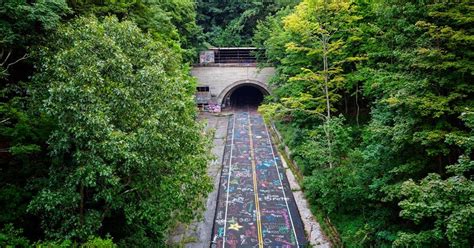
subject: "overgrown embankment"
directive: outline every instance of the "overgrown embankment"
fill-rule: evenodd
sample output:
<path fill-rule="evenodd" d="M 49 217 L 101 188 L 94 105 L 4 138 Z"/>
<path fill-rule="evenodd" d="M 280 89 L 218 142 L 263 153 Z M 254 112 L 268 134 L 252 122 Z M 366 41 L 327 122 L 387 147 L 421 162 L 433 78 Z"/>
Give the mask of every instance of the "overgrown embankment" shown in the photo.
<path fill-rule="evenodd" d="M 473 4 L 465 0 L 455 4 L 421 3 L 406 1 L 381 1 L 370 3 L 342 1 L 332 2 L 316 0 L 305 0 L 293 9 L 283 10 L 259 23 L 254 39 L 255 46 L 265 48 L 267 60 L 276 67 L 277 73 L 273 81 L 273 94 L 260 109 L 263 114 L 274 120 L 304 177 L 304 189 L 315 209 L 324 216 L 328 216 L 339 231 L 343 244 L 349 247 L 425 247 L 471 247 L 474 242 L 471 235 L 474 231 L 472 198 L 474 194 L 472 150 L 474 133 L 473 70 Z"/>

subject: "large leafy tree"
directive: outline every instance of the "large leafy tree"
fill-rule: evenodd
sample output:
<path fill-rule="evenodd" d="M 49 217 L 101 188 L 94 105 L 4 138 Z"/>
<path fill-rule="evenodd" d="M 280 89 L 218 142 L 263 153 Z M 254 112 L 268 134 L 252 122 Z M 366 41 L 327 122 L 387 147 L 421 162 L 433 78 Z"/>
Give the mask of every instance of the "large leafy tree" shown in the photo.
<path fill-rule="evenodd" d="M 42 48 L 39 72 L 34 78 L 33 97 L 42 105 L 41 112 L 48 116 L 56 125 L 49 138 L 49 148 L 53 161 L 45 187 L 36 195 L 29 207 L 30 211 L 40 216 L 48 238 L 55 239 L 69 238 L 83 240 L 99 231 L 116 233 L 118 224 L 121 231 L 115 237 L 132 246 L 136 242 L 149 245 L 163 244 L 168 228 L 179 221 L 187 222 L 193 219 L 195 210 L 202 206 L 202 199 L 211 187 L 205 173 L 208 155 L 206 143 L 195 120 L 193 93 L 194 83 L 182 67 L 180 58 L 161 41 L 141 32 L 137 26 L 129 21 L 119 22 L 115 17 L 108 17 L 101 21 L 93 17 L 76 19 L 59 28 L 51 38 L 50 46 Z"/>
<path fill-rule="evenodd" d="M 334 167 L 337 155 L 333 152 L 334 135 L 331 130 L 330 123 L 339 123 L 331 120 L 332 112 L 336 111 L 335 105 L 341 99 L 341 93 L 346 81 L 343 68 L 346 63 L 352 63 L 364 58 L 349 55 L 345 50 L 348 40 L 354 39 L 355 33 L 352 23 L 359 19 L 350 2 L 340 1 L 331 2 L 314 0 L 312 1 L 304 1 L 295 8 L 294 12 L 283 19 L 284 31 L 289 37 L 284 45 L 286 56 L 293 58 L 302 57 L 298 61 L 286 60 L 282 61 L 282 65 L 293 64 L 300 65 L 300 69 L 292 65 L 293 75 L 288 75 L 287 88 L 293 88 L 293 91 L 283 91 L 281 102 L 275 103 L 271 106 L 264 106 L 263 110 L 272 108 L 276 115 L 286 111 L 288 116 L 300 112 L 304 116 L 313 116 L 324 123 L 322 127 L 324 135 L 320 136 L 315 133 L 311 134 L 315 140 L 324 140 L 316 143 L 324 145 L 318 151 L 324 159 L 323 167 Z M 259 27 L 263 29 L 264 25 Z"/>
<path fill-rule="evenodd" d="M 332 106 L 340 97 L 336 91 L 343 86 L 344 78 L 342 74 L 342 65 L 344 61 L 349 60 L 353 61 L 357 58 L 341 56 L 343 52 L 343 48 L 348 38 L 346 34 L 351 28 L 350 24 L 359 18 L 354 15 L 350 2 L 304 1 L 297 7 L 293 13 L 285 18 L 285 26 L 290 33 L 295 37 L 295 41 L 286 44 L 287 52 L 301 52 L 308 60 L 308 65 L 296 76 L 289 80 L 302 81 L 306 83 L 306 92 L 312 95 L 317 113 L 325 115 L 326 120 L 331 118 Z"/>
<path fill-rule="evenodd" d="M 334 2 L 320 1 L 304 1 L 295 9 L 294 13 L 285 18 L 285 26 L 290 33 L 295 37 L 295 41 L 286 44 L 288 53 L 297 52 L 304 54 L 308 61 L 308 65 L 302 68 L 300 73 L 290 79 L 290 81 L 296 81 L 302 83 L 305 89 L 300 96 L 293 96 L 284 100 L 291 105 L 299 106 L 299 109 L 306 109 L 322 118 L 324 122 L 323 128 L 325 139 L 327 159 L 326 160 L 330 168 L 334 167 L 333 156 L 333 139 L 330 126 L 331 112 L 336 109 L 332 106 L 340 99 L 340 92 L 344 84 L 345 79 L 343 73 L 342 64 L 347 61 L 355 61 L 359 59 L 355 57 L 349 57 L 344 53 L 343 48 L 347 39 L 350 39 L 347 34 L 351 27 L 352 22 L 356 21 L 358 18 L 354 13 L 349 2 L 339 1 Z M 315 139 L 322 139 L 318 135 Z"/>

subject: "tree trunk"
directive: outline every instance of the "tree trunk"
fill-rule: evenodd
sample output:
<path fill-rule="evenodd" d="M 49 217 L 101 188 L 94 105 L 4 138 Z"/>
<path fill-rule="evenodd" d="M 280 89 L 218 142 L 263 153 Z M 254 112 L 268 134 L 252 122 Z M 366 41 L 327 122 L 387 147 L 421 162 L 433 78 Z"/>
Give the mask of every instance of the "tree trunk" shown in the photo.
<path fill-rule="evenodd" d="M 332 145 L 330 132 L 329 119 L 327 119 L 325 124 L 324 125 L 324 130 L 326 135 L 328 147 L 329 163 L 329 168 L 333 169 L 332 154 Z"/>
<path fill-rule="evenodd" d="M 323 36 L 322 38 L 323 52 L 323 62 L 324 84 L 324 88 L 326 99 L 326 103 L 327 113 L 325 127 L 324 129 L 326 134 L 327 142 L 328 146 L 329 162 L 329 167 L 333 169 L 332 156 L 332 145 L 329 127 L 329 123 L 331 116 L 330 108 L 329 93 L 328 84 L 329 80 L 328 63 L 328 43 L 329 39 L 327 36 Z"/>
<path fill-rule="evenodd" d="M 345 110 L 345 114 L 348 115 L 348 104 L 347 93 L 344 93 L 344 98 Z"/>
<path fill-rule="evenodd" d="M 358 97 L 359 87 L 357 82 L 356 87 L 356 93 L 355 97 L 356 109 L 356 121 L 358 128 L 359 126 L 359 118 L 360 108 L 358 102 Z"/>
<path fill-rule="evenodd" d="M 328 69 L 328 60 L 327 56 L 328 56 L 327 52 L 328 48 L 328 39 L 327 37 L 323 37 L 322 41 L 323 43 L 323 63 L 324 69 L 323 67 L 324 79 L 324 85 L 326 100 L 327 116 L 328 120 L 331 116 L 330 111 L 330 109 L 329 92 L 328 87 L 329 76 Z"/>

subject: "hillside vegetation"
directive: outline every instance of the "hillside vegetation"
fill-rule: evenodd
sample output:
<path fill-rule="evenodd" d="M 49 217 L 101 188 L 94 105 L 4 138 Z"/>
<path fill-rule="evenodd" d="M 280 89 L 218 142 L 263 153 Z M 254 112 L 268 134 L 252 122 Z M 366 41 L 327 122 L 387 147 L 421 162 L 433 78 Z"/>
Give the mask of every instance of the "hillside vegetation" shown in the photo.
<path fill-rule="evenodd" d="M 207 46 L 257 46 L 261 65 L 273 65 L 277 72 L 271 82 L 272 92 L 259 109 L 266 119 L 275 123 L 303 176 L 304 191 L 321 223 L 333 223 L 342 241 L 335 246 L 356 247 L 474 247 L 474 6 L 471 0 L 454 2 L 387 0 L 370 1 L 284 0 L 265 1 L 115 0 L 4 0 L 0 2 L 0 227 L 0 247 L 166 247 L 172 228 L 197 219 L 212 185 L 205 171 L 210 158 L 210 142 L 197 118 L 194 96 L 196 85 L 189 68 L 197 58 L 198 52 Z"/>
<path fill-rule="evenodd" d="M 28 246 L 67 247 L 82 245 L 88 247 L 111 247 L 117 244 L 124 247 L 150 247 L 165 246 L 170 230 L 178 223 L 188 223 L 194 219 L 211 187 L 206 168 L 209 157 L 209 143 L 202 133 L 202 127 L 195 121 L 196 115 L 194 99 L 195 81 L 189 75 L 187 62 L 196 56 L 195 49 L 200 31 L 195 21 L 195 4 L 191 1 L 145 1 L 8 0 L 0 2 L 0 79 L 2 83 L 0 113 L 0 246 L 24 247 Z"/>
<path fill-rule="evenodd" d="M 303 0 L 296 8 L 283 10 L 258 23 L 254 39 L 254 45 L 266 49 L 266 58 L 276 67 L 277 73 L 273 80 L 274 91 L 260 110 L 266 117 L 276 121 L 285 141 L 304 176 L 304 189 L 317 215 L 329 217 L 337 228 L 345 247 L 472 247 L 474 243 L 474 183 L 473 179 L 474 117 L 474 5 L 470 2 L 443 3 L 420 1 L 339 1 Z"/>

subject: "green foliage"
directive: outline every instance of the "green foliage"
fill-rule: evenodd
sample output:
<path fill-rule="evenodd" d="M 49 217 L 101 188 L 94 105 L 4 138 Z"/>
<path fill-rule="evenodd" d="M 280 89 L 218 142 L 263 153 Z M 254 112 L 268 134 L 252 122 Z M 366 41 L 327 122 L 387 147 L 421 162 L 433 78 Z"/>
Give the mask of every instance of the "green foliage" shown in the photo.
<path fill-rule="evenodd" d="M 71 247 L 90 248 L 113 248 L 117 247 L 117 245 L 113 243 L 113 241 L 108 237 L 104 239 L 99 237 L 89 237 L 87 241 L 86 242 L 81 244 L 70 240 L 49 241 L 43 242 L 37 242 L 32 245 L 32 247 L 43 248 L 67 248 Z"/>
<path fill-rule="evenodd" d="M 167 240 L 168 229 L 178 222 L 189 222 L 202 205 L 202 199 L 211 187 L 205 172 L 208 144 L 195 121 L 193 98 L 194 84 L 182 62 L 191 62 L 204 39 L 216 46 L 256 46 L 265 50 L 257 56 L 276 67 L 272 94 L 261 109 L 266 119 L 275 119 L 292 156 L 303 171 L 305 192 L 314 208 L 329 216 L 340 232 L 344 245 L 350 247 L 473 247 L 473 167 L 472 156 L 474 144 L 473 29 L 473 2 L 439 3 L 432 1 L 337 1 L 305 0 L 295 8 L 296 1 L 281 0 L 266 2 L 259 1 L 121 0 L 5 0 L 0 2 L 0 186 L 0 246 L 72 247 L 115 247 L 114 242 L 122 246 L 160 246 Z M 97 237 L 108 233 L 112 236 L 105 239 Z"/>
<path fill-rule="evenodd" d="M 284 54 L 289 57 L 302 57 L 295 64 L 301 68 L 292 67 L 290 75 L 285 75 L 283 79 L 288 79 L 288 87 L 296 90 L 291 91 L 283 90 L 280 95 L 281 100 L 271 108 L 274 115 L 279 110 L 279 115 L 301 116 L 312 115 L 322 120 L 322 125 L 311 134 L 312 140 L 302 148 L 306 157 L 311 158 L 311 161 L 318 161 L 316 166 L 305 167 L 305 174 L 310 174 L 314 168 L 321 168 L 324 163 L 332 168 L 342 154 L 338 147 L 341 143 L 335 140 L 339 134 L 333 133 L 338 131 L 331 118 L 331 113 L 336 110 L 334 106 L 341 98 L 340 92 L 345 84 L 345 79 L 343 67 L 346 63 L 353 63 L 362 59 L 362 57 L 351 56 L 345 50 L 345 45 L 347 41 L 354 38 L 349 32 L 355 33 L 352 23 L 360 19 L 355 13 L 353 6 L 349 2 L 339 1 L 328 3 L 324 1 L 312 0 L 314 1 L 304 1 L 298 5 L 292 13 L 282 19 L 283 29 L 276 29 L 281 33 L 286 33 L 291 38 L 286 41 Z M 261 44 L 262 37 L 268 37 L 270 33 L 266 25 L 260 25 L 256 38 L 256 42 Z M 268 18 L 273 28 L 279 25 L 274 19 Z M 286 67 L 286 63 L 290 64 L 294 61 L 286 61 L 282 60 L 282 67 Z M 272 57 L 273 53 L 269 53 L 270 60 L 276 61 Z M 323 158 L 314 160 L 315 155 Z M 265 113 L 267 117 L 273 113 Z M 266 107 L 260 109 L 265 112 Z M 271 50 L 276 46 L 270 46 Z M 320 131 L 324 131 L 324 136 Z M 320 146 L 324 144 L 325 148 Z"/>
<path fill-rule="evenodd" d="M 69 247 L 81 244 L 85 247 L 113 247 L 112 240 L 89 239 L 109 232 L 121 245 L 154 246 L 165 242 L 168 228 L 179 222 L 189 222 L 202 205 L 201 199 L 210 188 L 208 179 L 204 177 L 207 158 L 207 141 L 200 133 L 200 126 L 196 124 L 193 99 L 194 83 L 182 63 L 190 61 L 196 56 L 195 48 L 201 43 L 201 30 L 195 23 L 196 14 L 194 1 L 170 1 L 20 0 L 0 1 L 0 125 L 0 227 L 5 226 L 4 233 L 9 241 L 0 245 L 51 247 Z M 25 238 L 13 226 L 24 230 Z M 99 19 L 82 17 L 96 14 Z M 113 18 L 128 21 L 121 23 Z"/>
<path fill-rule="evenodd" d="M 287 7 L 280 10 L 273 15 L 269 15 L 263 20 L 259 20 L 255 28 L 254 35 L 252 39 L 252 45 L 264 52 L 257 53 L 256 55 L 259 61 L 263 62 L 265 58 L 269 62 L 277 65 L 281 62 L 285 61 L 284 58 L 286 56 L 290 56 L 290 54 L 285 54 L 285 44 L 289 42 L 290 35 L 284 32 L 283 25 L 283 17 L 284 17 L 291 13 L 291 8 Z M 286 67 L 276 67 L 277 70 L 281 69 Z"/>
<path fill-rule="evenodd" d="M 42 183 L 41 178 L 47 173 L 48 167 L 51 162 L 50 158 L 47 156 L 46 143 L 51 130 L 54 125 L 44 116 L 36 115 L 33 105 L 29 101 L 27 97 L 14 96 L 9 102 L 4 103 L 0 103 L 0 114 L 3 118 L 0 127 L 0 205 L 3 211 L 0 215 L 0 225 L 7 223 L 14 223 L 16 226 L 23 227 L 27 233 L 35 232 L 37 227 L 35 224 L 28 224 L 36 219 L 26 213 L 27 206 L 33 195 L 38 189 Z M 35 185 L 29 184 L 35 180 Z"/>
<path fill-rule="evenodd" d="M 308 134 L 309 136 L 301 147 L 302 153 L 302 159 L 308 161 L 315 161 L 310 165 L 313 167 L 305 167 L 303 171 L 304 174 L 311 174 L 316 169 L 326 168 L 329 164 L 333 164 L 335 166 L 341 165 L 347 154 L 350 150 L 352 141 L 350 128 L 343 126 L 344 119 L 343 115 L 338 117 L 333 117 L 321 125 L 319 125 L 313 129 Z M 333 147 L 329 151 L 328 144 L 328 139 L 325 137 L 327 130 L 331 130 L 331 135 L 330 139 Z"/>
<path fill-rule="evenodd" d="M 81 248 L 113 248 L 117 247 L 110 238 L 104 239 L 97 237 L 90 239 L 85 243 L 81 245 Z"/>
<path fill-rule="evenodd" d="M 112 0 L 68 0 L 69 6 L 78 13 L 82 15 L 93 14 L 97 16 L 104 16 L 115 15 L 121 19 L 125 19 L 133 21 L 145 32 L 151 32 L 156 39 L 166 41 L 169 46 L 177 49 L 176 53 L 182 53 L 186 62 L 191 62 L 197 55 L 196 49 L 201 46 L 202 40 L 202 30 L 196 23 L 196 2 L 189 0 L 169 0 L 165 1 L 157 0 L 124 0 L 120 1 Z M 178 51 L 181 47 L 184 51 Z"/>
<path fill-rule="evenodd" d="M 2 36 L 2 40 L 0 40 L 0 47 L 4 48 L 8 46 L 16 46 L 25 45 L 31 38 L 35 38 L 40 33 L 37 31 L 50 31 L 57 27 L 62 17 L 70 11 L 64 0 L 53 0 L 49 1 L 41 0 L 32 1 L 20 0 L 5 0 L 0 3 L 1 15 L 0 29 Z"/>
<path fill-rule="evenodd" d="M 330 118 L 330 112 L 335 110 L 333 106 L 341 97 L 337 92 L 344 84 L 345 79 L 343 73 L 342 66 L 345 61 L 355 61 L 359 58 L 351 57 L 346 57 L 343 49 L 347 39 L 351 39 L 345 35 L 351 28 L 351 23 L 361 18 L 353 14 L 354 10 L 349 2 L 337 1 L 329 3 L 314 0 L 316 1 L 304 1 L 296 7 L 295 11 L 284 19 L 285 30 L 295 39 L 285 45 L 287 53 L 293 53 L 301 55 L 306 58 L 306 65 L 294 76 L 289 79 L 290 82 L 303 83 L 304 94 L 309 94 L 314 98 L 309 101 L 316 105 L 314 107 L 317 113 L 322 113 L 327 112 L 327 118 Z"/>
<path fill-rule="evenodd" d="M 198 0 L 197 5 L 198 17 L 197 15 L 198 24 L 203 27 L 204 35 L 207 42 L 214 46 L 220 47 L 237 46 L 249 46 L 254 33 L 254 29 L 258 21 L 263 19 L 267 16 L 276 12 L 280 9 L 287 6 L 293 6 L 299 1 L 291 0 L 285 0 L 259 1 L 255 0 L 241 1 L 232 0 L 228 1 L 212 0 L 208 1 Z"/>
<path fill-rule="evenodd" d="M 51 129 L 51 123 L 43 116 L 35 115 L 34 107 L 30 105 L 25 88 L 25 84 L 20 80 L 27 80 L 32 73 L 30 47 L 45 43 L 44 34 L 53 31 L 60 23 L 62 18 L 67 15 L 70 11 L 65 1 L 61 0 L 53 0 L 49 1 L 41 0 L 30 1 L 16 0 L 5 0 L 0 2 L 0 143 L 0 207 L 3 211 L 0 215 L 0 227 L 12 222 L 16 226 L 24 227 L 25 232 L 34 232 L 35 228 L 34 219 L 26 214 L 26 209 L 29 201 L 37 188 L 28 186 L 29 180 L 36 180 L 44 174 L 50 161 L 46 155 L 45 143 Z"/>
<path fill-rule="evenodd" d="M 93 17 L 78 19 L 59 28 L 51 38 L 51 44 L 41 50 L 42 59 L 38 74 L 34 78 L 33 96 L 42 106 L 42 111 L 57 124 L 50 136 L 48 143 L 53 162 L 48 177 L 48 183 L 30 203 L 29 210 L 42 218 L 42 226 L 48 238 L 82 240 L 96 233 L 101 228 L 111 228 L 103 225 L 104 219 L 125 217 L 122 229 L 127 230 L 124 239 L 135 234 L 135 240 L 158 244 L 165 242 L 167 230 L 177 222 L 188 222 L 194 218 L 195 210 L 202 207 L 202 199 L 210 189 L 210 184 L 205 172 L 207 163 L 207 146 L 194 119 L 195 115 L 193 96 L 194 84 L 180 64 L 179 58 L 164 44 L 143 33 L 136 25 L 129 21 L 120 22 L 110 16 L 101 21 Z"/>
<path fill-rule="evenodd" d="M 3 247 L 28 247 L 29 245 L 29 240 L 22 236 L 22 232 L 24 232 L 20 229 L 15 229 L 15 227 L 10 223 L 11 224 L 6 224 L 0 231 L 0 246 Z"/>
<path fill-rule="evenodd" d="M 258 47 L 265 48 L 268 61 L 276 66 L 277 75 L 273 80 L 275 87 L 274 94 L 261 109 L 267 119 L 272 118 L 280 122 L 279 127 L 288 131 L 284 138 L 292 151 L 292 156 L 305 174 L 305 190 L 311 202 L 319 209 L 333 219 L 345 244 L 351 247 L 386 247 L 390 246 L 415 247 L 472 247 L 472 188 L 473 106 L 473 34 L 472 3 L 464 1 L 455 4 L 396 1 L 379 1 L 374 3 L 339 1 L 334 2 L 307 0 L 298 5 L 291 13 L 282 12 L 259 23 L 254 40 Z M 328 127 L 328 115 L 343 114 L 346 121 L 339 120 L 336 125 Z M 332 42 L 320 42 L 335 29 Z M 358 223 L 347 220 L 347 216 L 354 216 Z M 324 50 L 324 44 L 333 49 Z M 327 141 L 333 142 L 330 150 Z M 328 64 L 325 70 L 325 54 Z M 326 164 L 336 165 L 330 169 Z"/>
<path fill-rule="evenodd" d="M 474 183 L 470 180 L 463 176 L 458 176 L 450 177 L 444 180 L 437 174 L 430 174 L 418 184 L 410 180 L 403 183 L 401 193 L 405 199 L 398 203 L 403 210 L 400 213 L 401 217 L 413 220 L 417 224 L 424 223 L 433 225 L 432 229 L 424 230 L 417 233 L 413 233 L 401 232 L 398 239 L 394 243 L 395 246 L 405 247 L 410 246 L 429 245 L 435 243 L 443 244 L 448 242 L 451 247 L 469 247 L 472 240 L 472 234 L 474 231 L 474 208 L 472 197 L 474 194 Z M 463 163 L 470 164 L 472 170 L 474 167 L 474 163 L 471 161 L 460 161 Z"/>
<path fill-rule="evenodd" d="M 6 224 L 0 231 L 0 247 L 25 247 L 48 248 L 67 248 L 71 247 L 90 248 L 113 248 L 117 247 L 109 237 L 105 239 L 98 237 L 90 237 L 86 242 L 82 244 L 78 244 L 69 240 L 38 242 L 31 244 L 29 240 L 22 236 L 23 230 L 17 229 L 11 224 Z"/>
<path fill-rule="evenodd" d="M 411 180 L 405 181 L 402 186 L 400 193 L 404 199 L 398 203 L 402 210 L 399 216 L 412 220 L 417 224 L 424 223 L 428 223 L 431 228 L 415 233 L 401 232 L 394 245 L 399 246 L 407 246 L 424 244 L 445 243 L 452 247 L 469 247 L 473 240 L 470 234 L 474 232 L 474 207 L 472 198 L 474 194 L 474 184 L 471 176 L 474 169 L 474 163 L 469 156 L 472 152 L 473 145 L 469 144 L 464 147 L 465 155 L 460 156 L 457 163 L 446 167 L 450 177 L 444 179 L 438 174 L 432 173 L 423 179 L 418 183 Z M 461 119 L 465 120 L 467 125 L 471 130 L 469 134 L 461 140 L 474 138 L 474 131 L 472 123 L 474 116 L 472 112 L 462 114 Z M 456 142 L 462 147 L 465 145 L 461 142 Z"/>
<path fill-rule="evenodd" d="M 54 30 L 63 16 L 70 12 L 65 0 L 37 0 L 33 1 L 19 0 L 4 0 L 0 2 L 0 80 L 9 74 L 9 69 L 16 64 L 28 57 L 25 48 L 33 42 L 39 42 L 42 33 Z"/>

